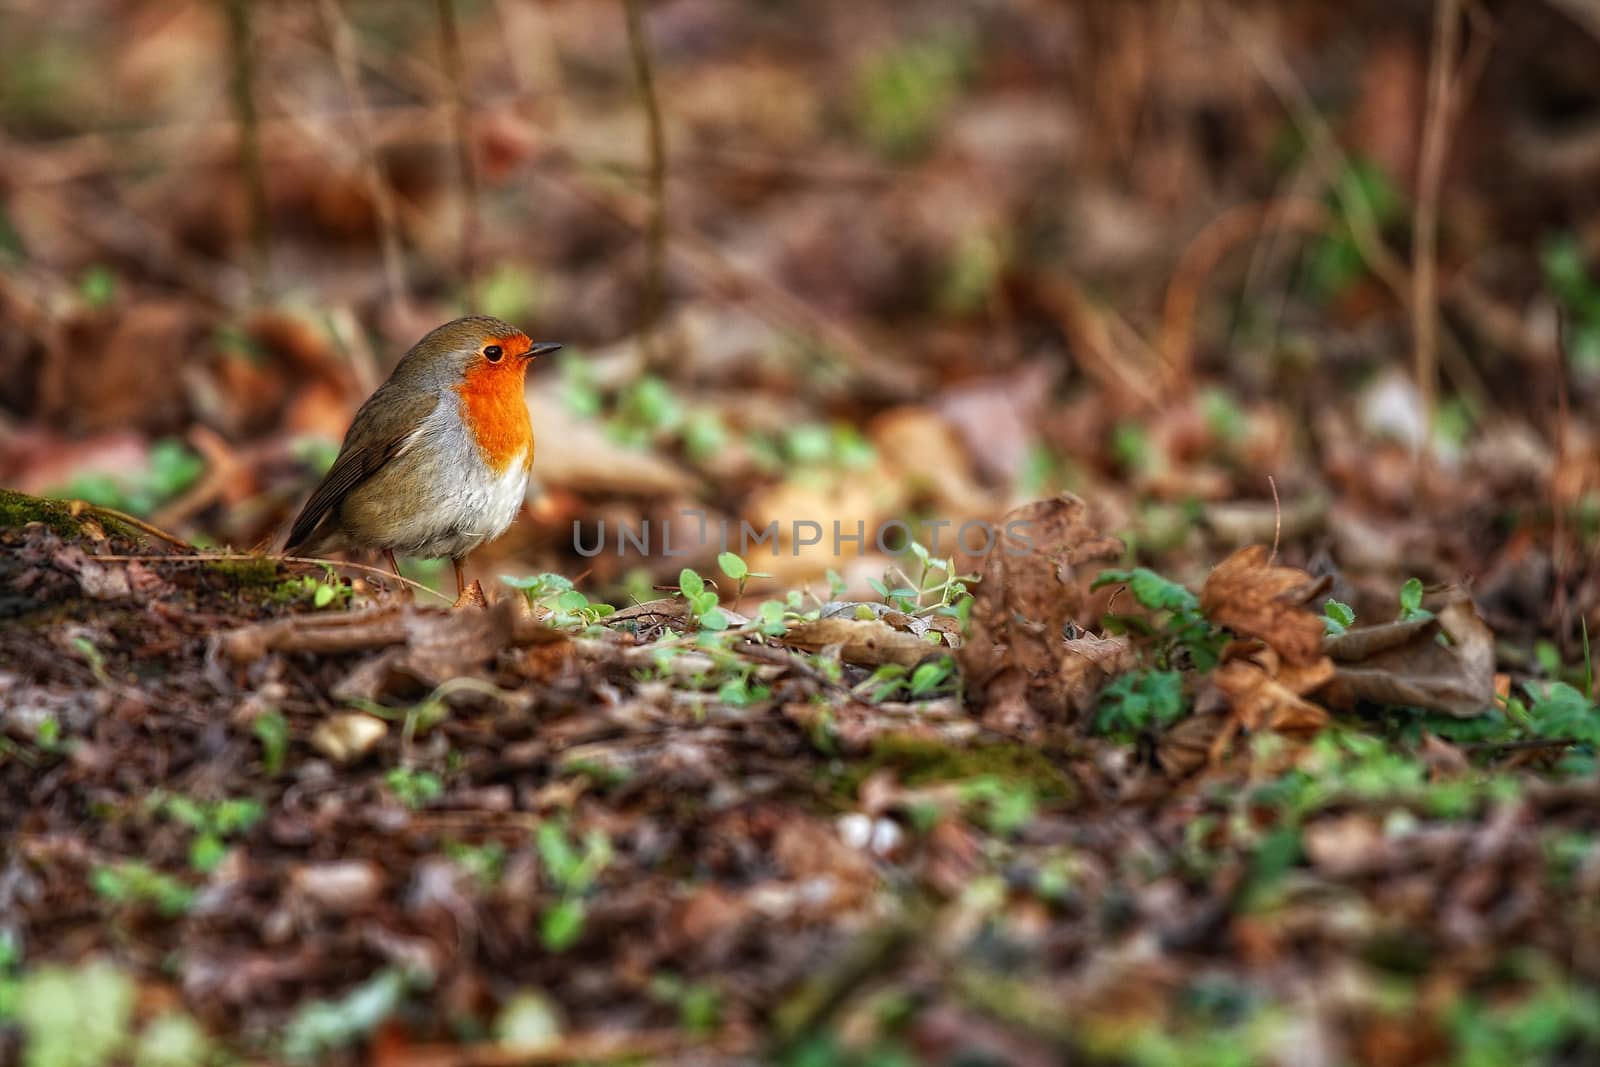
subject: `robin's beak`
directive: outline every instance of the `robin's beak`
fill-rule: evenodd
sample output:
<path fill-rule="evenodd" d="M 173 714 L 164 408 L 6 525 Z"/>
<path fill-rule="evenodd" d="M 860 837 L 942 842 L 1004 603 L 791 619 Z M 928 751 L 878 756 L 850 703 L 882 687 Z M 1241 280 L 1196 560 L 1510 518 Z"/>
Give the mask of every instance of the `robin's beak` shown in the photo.
<path fill-rule="evenodd" d="M 562 348 L 562 344 L 553 342 L 534 343 L 524 354 L 524 358 L 529 359 L 542 355 L 554 352 Z"/>

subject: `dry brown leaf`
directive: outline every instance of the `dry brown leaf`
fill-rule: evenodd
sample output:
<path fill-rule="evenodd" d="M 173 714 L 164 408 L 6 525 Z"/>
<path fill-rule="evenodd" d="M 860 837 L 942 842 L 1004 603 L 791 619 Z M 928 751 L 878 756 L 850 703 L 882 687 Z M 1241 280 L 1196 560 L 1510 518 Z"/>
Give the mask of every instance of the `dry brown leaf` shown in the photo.
<path fill-rule="evenodd" d="M 1038 501 L 1008 513 L 1002 525 L 1005 532 L 987 559 L 972 611 L 971 637 L 959 652 L 969 689 L 983 706 L 1003 695 L 1016 696 L 1020 677 L 1030 704 L 1046 714 L 1059 714 L 1071 697 L 1081 703 L 1084 674 L 1080 657 L 1068 656 L 1064 628 L 1084 614 L 1087 602 L 1086 587 L 1093 574 L 1079 572 L 1084 564 L 1113 560 L 1123 551 L 1121 541 L 1103 536 L 1089 523 L 1085 503 L 1075 496 L 1065 494 L 1056 498 Z"/>
<path fill-rule="evenodd" d="M 898 630 L 878 619 L 861 619 L 834 617 L 790 625 L 784 639 L 787 645 L 814 652 L 828 646 L 840 645 L 842 658 L 848 663 L 874 667 L 889 663 L 911 667 L 944 650 L 943 644 L 935 644 L 904 631 Z"/>
<path fill-rule="evenodd" d="M 1101 637 L 1086 635 L 1065 641 L 1058 676 L 1060 691 L 1069 709 L 1077 716 L 1087 715 L 1092 709 L 1101 689 L 1112 677 L 1134 668 L 1139 660 L 1131 642 L 1126 636 Z"/>
<path fill-rule="evenodd" d="M 1335 666 L 1335 696 L 1347 703 L 1366 702 L 1417 707 L 1461 717 L 1478 717 L 1494 705 L 1495 687 L 1493 634 L 1479 616 L 1471 599 L 1462 589 L 1450 589 L 1432 596 L 1424 603 L 1435 612 L 1434 617 L 1360 628 L 1326 640 L 1325 647 Z"/>
<path fill-rule="evenodd" d="M 1212 682 L 1226 698 L 1240 726 L 1255 732 L 1263 730 L 1290 733 L 1313 732 L 1327 723 L 1327 711 L 1303 699 L 1303 694 L 1315 690 L 1333 677 L 1333 664 L 1325 658 L 1309 666 L 1274 664 L 1272 650 L 1264 650 L 1250 659 L 1236 659 L 1221 666 L 1212 676 Z"/>
<path fill-rule="evenodd" d="M 1307 573 L 1295 568 L 1272 565 L 1267 548 L 1255 544 L 1239 550 L 1218 565 L 1207 578 L 1200 595 L 1200 607 L 1210 620 L 1243 636 L 1258 638 L 1268 644 L 1288 663 L 1309 664 L 1321 659 L 1325 627 L 1322 618 L 1305 607 L 1308 596 L 1317 584 Z"/>

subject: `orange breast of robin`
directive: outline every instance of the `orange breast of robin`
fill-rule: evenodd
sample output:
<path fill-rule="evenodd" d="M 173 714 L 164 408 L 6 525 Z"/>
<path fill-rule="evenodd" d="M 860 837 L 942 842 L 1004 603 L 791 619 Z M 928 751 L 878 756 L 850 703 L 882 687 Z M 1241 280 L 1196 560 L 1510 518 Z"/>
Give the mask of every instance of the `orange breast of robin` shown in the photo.
<path fill-rule="evenodd" d="M 520 361 L 507 360 L 500 364 L 481 363 L 469 369 L 456 389 L 461 398 L 461 415 L 472 436 L 485 463 L 497 474 L 506 472 L 513 463 L 520 460 L 524 468 L 531 466 L 533 449 L 531 426 L 524 393 L 524 376 Z"/>

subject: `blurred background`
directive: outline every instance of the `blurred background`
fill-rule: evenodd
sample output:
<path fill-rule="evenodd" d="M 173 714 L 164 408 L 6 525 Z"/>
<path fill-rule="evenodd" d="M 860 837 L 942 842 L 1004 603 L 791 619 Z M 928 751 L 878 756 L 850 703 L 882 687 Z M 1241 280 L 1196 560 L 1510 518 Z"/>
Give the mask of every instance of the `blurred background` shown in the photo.
<path fill-rule="evenodd" d="M 1338 576 L 1342 599 L 1391 598 L 1397 577 L 1472 578 L 1492 628 L 1510 642 L 1539 633 L 1571 646 L 1596 607 L 1595 397 L 1600 383 L 1600 4 L 1591 0 L 986 2 L 374 0 L 6 0 L 0 7 L 0 485 L 119 506 L 203 544 L 270 545 L 333 456 L 351 414 L 409 345 L 440 320 L 478 310 L 568 346 L 529 379 L 538 452 L 528 518 L 473 563 L 482 576 L 550 569 L 641 597 L 691 559 L 614 551 L 616 525 L 705 512 L 738 523 L 989 517 L 1062 488 L 1080 493 L 1140 559 L 1195 578 L 1234 545 L 1280 539 L 1286 558 Z M 869 542 L 865 558 L 821 548 L 751 561 L 785 588 L 840 570 L 853 585 L 884 568 Z M 608 551 L 589 560 L 573 551 L 572 522 L 609 524 Z"/>

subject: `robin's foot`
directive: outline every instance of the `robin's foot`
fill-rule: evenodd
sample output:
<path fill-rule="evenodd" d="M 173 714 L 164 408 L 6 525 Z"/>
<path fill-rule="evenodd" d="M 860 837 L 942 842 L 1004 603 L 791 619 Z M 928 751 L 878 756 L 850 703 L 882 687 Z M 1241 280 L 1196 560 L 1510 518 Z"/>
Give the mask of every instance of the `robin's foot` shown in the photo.
<path fill-rule="evenodd" d="M 489 605 L 484 591 L 479 581 L 475 580 L 461 591 L 451 610 L 473 607 L 487 609 Z"/>
<path fill-rule="evenodd" d="M 395 592 L 404 600 L 414 602 L 415 594 L 411 586 L 402 580 L 394 583 Z M 394 553 L 391 549 L 384 549 L 383 553 L 392 572 L 397 579 L 404 579 Z"/>

